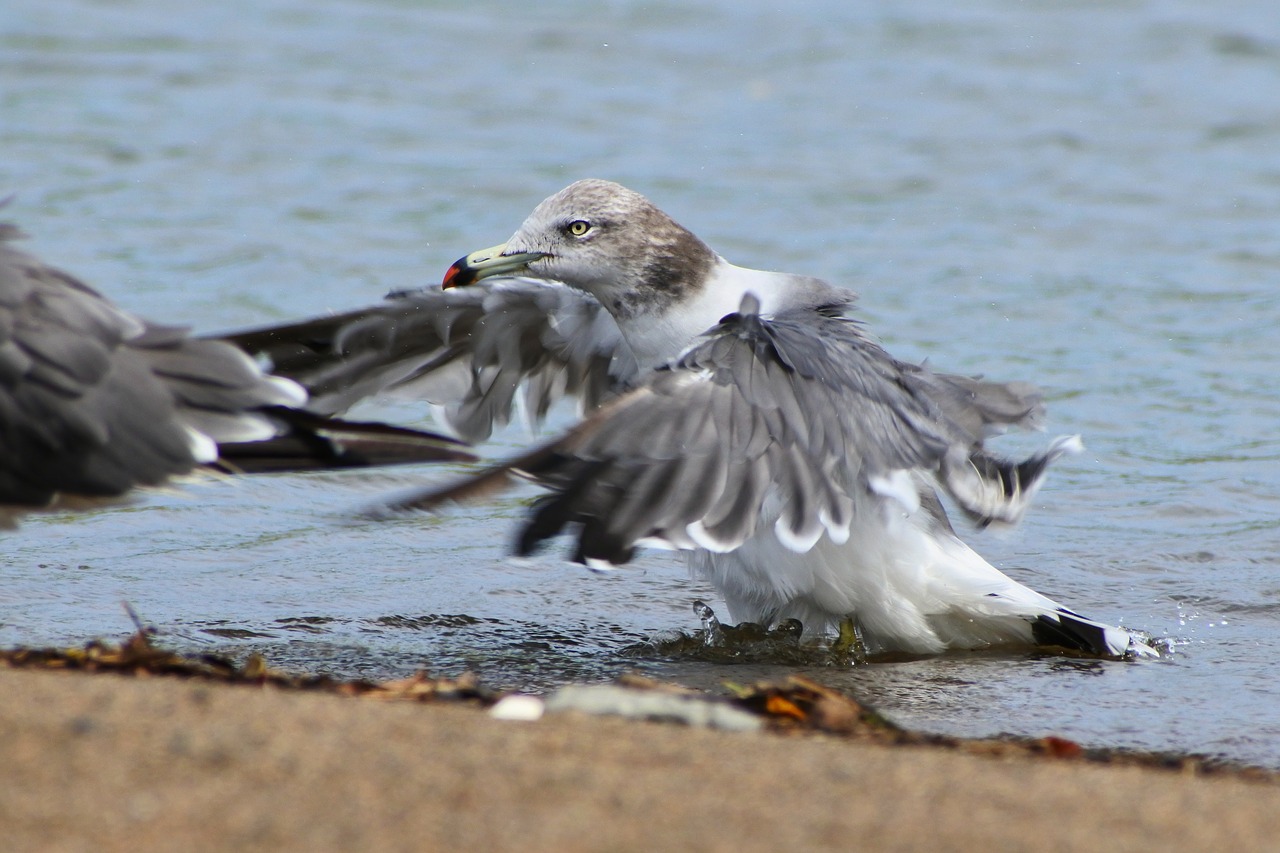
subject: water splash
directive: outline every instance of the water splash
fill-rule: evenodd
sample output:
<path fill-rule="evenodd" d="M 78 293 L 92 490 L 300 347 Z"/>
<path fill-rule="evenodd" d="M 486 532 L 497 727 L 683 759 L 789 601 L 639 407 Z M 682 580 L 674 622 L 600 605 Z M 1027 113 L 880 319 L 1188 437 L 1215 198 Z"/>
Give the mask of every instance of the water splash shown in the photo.
<path fill-rule="evenodd" d="M 861 658 L 848 654 L 826 638 L 804 639 L 803 625 L 797 619 L 786 619 L 773 628 L 747 621 L 733 626 L 722 623 L 708 604 L 699 600 L 693 603 L 693 610 L 702 623 L 702 628 L 691 632 L 679 631 L 664 633 L 624 649 L 622 654 L 635 658 L 656 658 L 674 661 L 819 667 L 844 666 L 862 662 Z"/>

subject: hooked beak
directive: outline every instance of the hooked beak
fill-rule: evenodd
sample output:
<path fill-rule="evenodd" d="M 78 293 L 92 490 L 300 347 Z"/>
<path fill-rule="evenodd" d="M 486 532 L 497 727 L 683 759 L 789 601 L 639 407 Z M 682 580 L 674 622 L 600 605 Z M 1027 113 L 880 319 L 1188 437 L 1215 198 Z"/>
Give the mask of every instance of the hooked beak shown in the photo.
<path fill-rule="evenodd" d="M 549 256 L 542 252 L 518 252 L 504 255 L 506 244 L 496 246 L 471 253 L 455 262 L 446 272 L 442 281 L 442 288 L 446 289 L 473 284 L 481 279 L 497 275 L 514 274 L 524 271 L 530 263 Z"/>

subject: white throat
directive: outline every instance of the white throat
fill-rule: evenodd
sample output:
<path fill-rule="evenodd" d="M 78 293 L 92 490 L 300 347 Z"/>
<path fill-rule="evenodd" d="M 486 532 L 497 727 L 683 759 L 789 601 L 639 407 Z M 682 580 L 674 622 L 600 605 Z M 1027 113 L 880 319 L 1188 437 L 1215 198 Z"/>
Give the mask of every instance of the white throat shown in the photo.
<path fill-rule="evenodd" d="M 770 315 L 795 304 L 796 284 L 809 281 L 789 274 L 762 271 L 738 267 L 718 256 L 709 276 L 697 291 L 656 311 L 645 312 L 628 318 L 619 318 L 619 326 L 645 372 L 666 364 L 679 356 L 726 315 L 738 311 L 744 294 L 753 293 L 761 302 L 761 315 Z"/>

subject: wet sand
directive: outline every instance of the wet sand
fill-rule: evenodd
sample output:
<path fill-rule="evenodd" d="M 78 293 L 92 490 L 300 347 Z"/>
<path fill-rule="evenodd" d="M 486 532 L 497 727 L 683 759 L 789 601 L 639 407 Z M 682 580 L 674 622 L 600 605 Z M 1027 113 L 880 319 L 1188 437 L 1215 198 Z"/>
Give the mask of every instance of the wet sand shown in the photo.
<path fill-rule="evenodd" d="M 1224 773 L 1205 776 L 1158 769 L 1010 755 L 994 757 L 930 747 L 873 745 L 817 734 L 732 733 L 569 714 L 550 715 L 537 722 L 500 721 L 476 707 L 353 699 L 334 695 L 174 679 L 0 669 L 0 834 L 6 850 L 554 850 L 558 851 L 852 849 L 1143 850 L 1272 849 L 1280 835 L 1280 784 Z"/>

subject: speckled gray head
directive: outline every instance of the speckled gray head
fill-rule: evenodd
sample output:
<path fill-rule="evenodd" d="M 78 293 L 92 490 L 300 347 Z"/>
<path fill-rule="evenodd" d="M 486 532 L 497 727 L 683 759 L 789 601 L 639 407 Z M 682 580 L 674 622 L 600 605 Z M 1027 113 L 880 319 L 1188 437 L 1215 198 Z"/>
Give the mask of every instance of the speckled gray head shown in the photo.
<path fill-rule="evenodd" d="M 688 298 L 703 286 L 718 256 L 703 242 L 638 193 L 613 182 L 589 178 L 574 183 L 540 203 L 506 244 L 470 254 L 451 267 L 445 278 L 445 287 L 466 284 L 494 275 L 519 274 L 560 281 L 595 295 L 615 316 L 628 317 L 658 309 Z"/>

